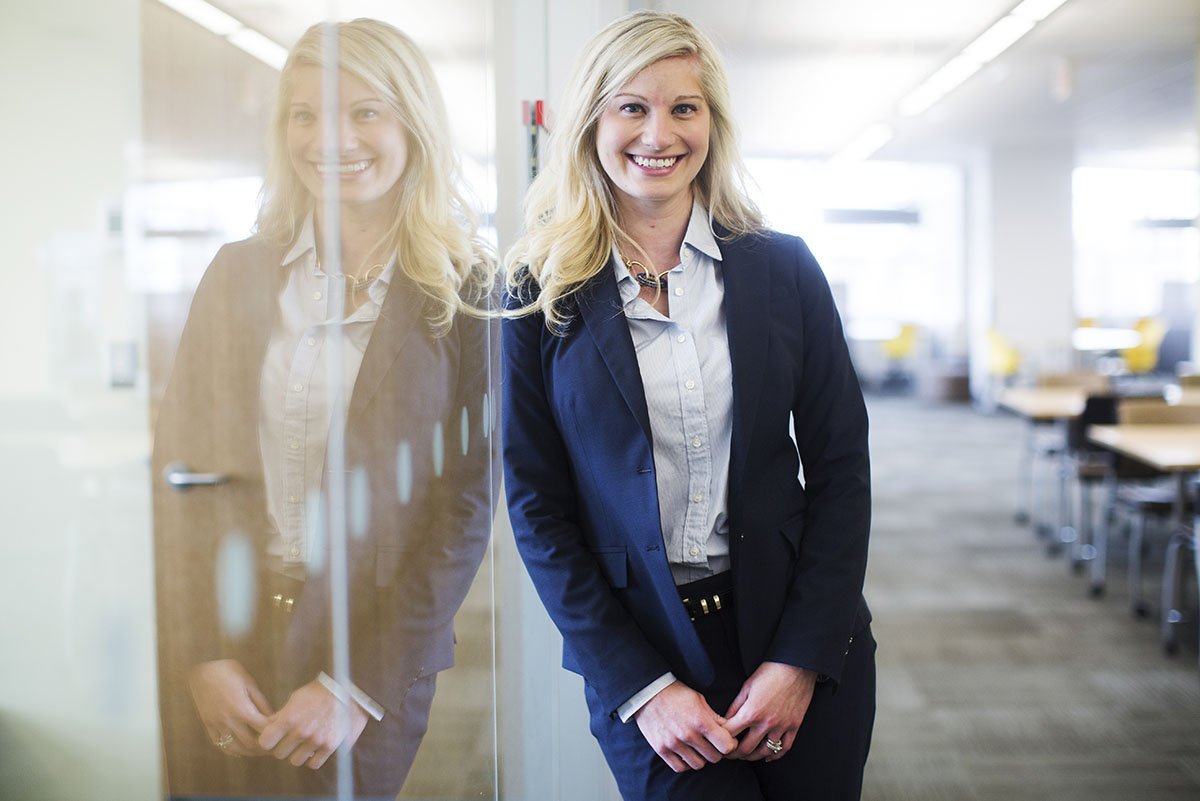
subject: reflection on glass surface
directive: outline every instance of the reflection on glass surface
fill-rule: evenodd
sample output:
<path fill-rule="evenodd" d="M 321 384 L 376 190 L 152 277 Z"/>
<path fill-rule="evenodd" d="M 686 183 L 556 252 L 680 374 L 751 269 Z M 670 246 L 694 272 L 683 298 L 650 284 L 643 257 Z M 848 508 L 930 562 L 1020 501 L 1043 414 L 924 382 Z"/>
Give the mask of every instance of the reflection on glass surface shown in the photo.
<path fill-rule="evenodd" d="M 404 783 L 430 721 L 436 676 L 454 663 L 454 621 L 489 542 L 495 446 L 488 436 L 471 436 L 470 421 L 485 419 L 495 324 L 482 315 L 492 298 L 493 262 L 463 198 L 447 115 L 429 62 L 409 38 L 384 22 L 362 19 L 310 28 L 289 52 L 272 118 L 268 171 L 254 237 L 222 247 L 197 288 L 157 417 L 153 459 L 160 694 L 166 784 L 171 795 L 328 796 L 352 789 L 356 797 L 394 797 Z M 461 447 L 445 446 L 446 427 L 461 434 Z M 177 465 L 173 483 L 165 480 L 167 465 Z"/>

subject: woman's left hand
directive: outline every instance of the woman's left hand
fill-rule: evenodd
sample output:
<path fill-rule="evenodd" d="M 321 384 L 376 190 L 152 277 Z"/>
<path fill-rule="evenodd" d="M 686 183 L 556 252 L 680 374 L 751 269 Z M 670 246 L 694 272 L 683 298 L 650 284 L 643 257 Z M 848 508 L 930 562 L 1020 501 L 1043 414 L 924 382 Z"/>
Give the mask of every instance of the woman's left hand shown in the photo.
<path fill-rule="evenodd" d="M 271 717 L 259 737 L 259 747 L 281 760 L 287 759 L 294 766 L 305 766 L 315 770 L 321 767 L 345 739 L 353 746 L 367 724 L 367 713 L 353 700 L 348 703 L 348 728 L 343 729 L 340 724 L 342 702 L 318 681 L 314 680 L 294 691 L 284 706 Z"/>
<path fill-rule="evenodd" d="M 747 680 L 725 714 L 727 732 L 740 739 L 740 745 L 727 758 L 774 761 L 784 756 L 790 749 L 811 701 L 817 678 L 817 672 L 777 662 L 763 662 Z M 783 745 L 777 750 L 768 747 L 767 740 Z"/>

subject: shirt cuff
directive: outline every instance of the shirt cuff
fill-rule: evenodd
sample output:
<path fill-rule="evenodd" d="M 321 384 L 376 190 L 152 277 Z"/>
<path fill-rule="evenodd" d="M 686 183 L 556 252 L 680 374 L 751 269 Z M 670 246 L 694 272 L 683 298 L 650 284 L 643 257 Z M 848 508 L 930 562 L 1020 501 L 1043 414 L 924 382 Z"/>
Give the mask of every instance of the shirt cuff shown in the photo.
<path fill-rule="evenodd" d="M 628 722 L 639 709 L 661 691 L 677 680 L 672 672 L 667 672 L 641 690 L 620 706 L 617 710 L 617 714 L 622 722 Z"/>
<path fill-rule="evenodd" d="M 342 702 L 347 702 L 350 698 L 361 707 L 376 721 L 381 721 L 385 711 L 383 707 L 353 683 L 349 683 L 349 691 L 322 670 L 317 678 L 318 682 Z"/>

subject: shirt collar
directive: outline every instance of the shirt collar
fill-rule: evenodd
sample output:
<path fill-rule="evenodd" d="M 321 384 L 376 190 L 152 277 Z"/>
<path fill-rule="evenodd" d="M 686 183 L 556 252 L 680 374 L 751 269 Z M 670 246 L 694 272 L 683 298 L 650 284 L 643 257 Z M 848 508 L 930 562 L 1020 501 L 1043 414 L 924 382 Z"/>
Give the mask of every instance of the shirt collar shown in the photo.
<path fill-rule="evenodd" d="M 323 271 L 317 267 L 317 229 L 313 222 L 313 212 L 309 211 L 300 225 L 300 232 L 280 262 L 280 266 L 289 266 L 312 252 L 312 270 L 314 276 Z M 372 289 L 367 291 L 373 296 L 377 294 L 373 290 L 374 285 L 379 284 L 388 285 L 396 271 L 396 258 L 393 254 L 376 280 L 372 284 Z"/>
<path fill-rule="evenodd" d="M 292 245 L 281 261 L 281 266 L 290 265 L 311 251 L 315 258 L 315 238 L 314 215 L 311 209 L 305 217 L 297 236 Z"/>
<path fill-rule="evenodd" d="M 722 256 L 711 227 L 708 212 L 700 205 L 698 201 L 694 200 L 690 219 L 683 243 L 704 254 L 714 261 L 722 261 Z"/>

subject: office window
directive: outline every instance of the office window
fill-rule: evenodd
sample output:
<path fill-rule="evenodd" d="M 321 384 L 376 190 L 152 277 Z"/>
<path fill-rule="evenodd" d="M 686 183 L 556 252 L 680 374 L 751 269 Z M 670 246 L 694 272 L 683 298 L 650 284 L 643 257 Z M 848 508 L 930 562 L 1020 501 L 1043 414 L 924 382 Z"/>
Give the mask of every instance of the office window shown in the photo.
<path fill-rule="evenodd" d="M 1077 316 L 1121 323 L 1164 313 L 1164 305 L 1194 304 L 1189 293 L 1179 293 L 1180 285 L 1193 285 L 1200 276 L 1200 235 L 1193 222 L 1200 213 L 1200 174 L 1194 171 L 1172 170 L 1147 170 L 1083 167 L 1076 169 L 1073 177 L 1075 257 L 1074 297 Z"/>
<path fill-rule="evenodd" d="M 916 324 L 928 334 L 928 342 L 941 352 L 960 353 L 966 349 L 961 332 L 964 316 L 962 204 L 962 173 L 953 166 L 869 162 L 841 165 L 783 159 L 748 159 L 748 167 L 757 186 L 752 188 L 772 228 L 802 236 L 813 250 L 834 289 L 850 332 L 865 331 L 874 338 L 901 324 Z"/>

